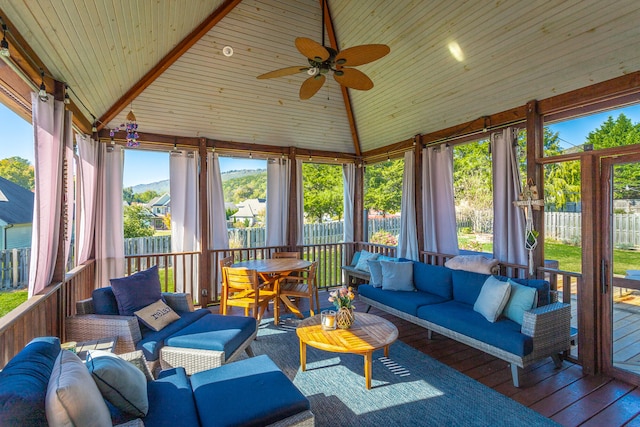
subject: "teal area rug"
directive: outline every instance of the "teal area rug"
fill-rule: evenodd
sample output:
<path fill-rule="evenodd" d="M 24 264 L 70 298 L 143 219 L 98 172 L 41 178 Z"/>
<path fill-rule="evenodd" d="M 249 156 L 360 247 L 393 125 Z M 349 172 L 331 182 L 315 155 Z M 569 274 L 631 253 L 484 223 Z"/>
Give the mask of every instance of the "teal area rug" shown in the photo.
<path fill-rule="evenodd" d="M 372 372 L 372 390 L 365 389 L 363 357 L 358 355 L 331 353 L 307 347 L 307 371 L 301 372 L 299 368 L 299 343 L 295 330 L 296 320 L 287 320 L 277 327 L 265 318 L 259 328 L 258 339 L 251 344 L 255 354 L 268 354 L 310 401 L 312 411 L 316 417 L 316 426 L 545 426 L 557 426 L 558 424 L 399 341 L 390 347 L 389 359 L 384 358 L 383 350 L 374 353 Z"/>

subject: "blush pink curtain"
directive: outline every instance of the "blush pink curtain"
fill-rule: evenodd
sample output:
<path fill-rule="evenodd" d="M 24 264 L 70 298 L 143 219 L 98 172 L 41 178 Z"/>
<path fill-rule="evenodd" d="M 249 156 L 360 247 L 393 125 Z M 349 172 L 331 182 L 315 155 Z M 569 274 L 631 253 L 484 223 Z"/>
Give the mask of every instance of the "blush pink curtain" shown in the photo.
<path fill-rule="evenodd" d="M 96 205 L 97 195 L 98 173 L 98 160 L 100 143 L 92 139 L 87 135 L 76 135 L 76 143 L 78 148 L 77 165 L 76 215 L 76 264 L 79 265 L 90 259 L 94 244 Z"/>
<path fill-rule="evenodd" d="M 57 258 L 60 233 L 61 204 L 64 191 L 61 172 L 63 160 L 64 139 L 64 102 L 56 101 L 50 94 L 47 101 L 41 101 L 37 93 L 32 93 L 32 111 L 34 135 L 35 173 L 34 210 L 32 229 L 32 241 L 28 293 L 29 297 L 37 294 L 50 284 L 54 273 Z"/>

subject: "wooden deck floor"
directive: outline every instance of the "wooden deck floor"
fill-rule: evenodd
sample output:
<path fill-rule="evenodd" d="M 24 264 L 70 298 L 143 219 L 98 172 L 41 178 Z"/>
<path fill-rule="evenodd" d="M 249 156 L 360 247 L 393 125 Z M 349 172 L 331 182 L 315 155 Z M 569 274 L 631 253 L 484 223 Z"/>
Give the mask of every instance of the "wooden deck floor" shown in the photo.
<path fill-rule="evenodd" d="M 608 377 L 584 375 L 580 366 L 564 360 L 562 369 L 556 369 L 551 359 L 533 366 L 526 370 L 521 377 L 522 388 L 515 388 L 512 384 L 511 373 L 507 363 L 463 344 L 434 333 L 432 340 L 428 340 L 426 330 L 421 327 L 376 309 L 372 308 L 370 312 L 385 318 L 394 323 L 399 331 L 399 339 L 405 343 L 532 409 L 564 426 L 595 426 L 599 427 L 632 426 L 640 426 L 640 388 Z M 326 292 L 320 292 L 320 301 L 324 307 L 327 296 Z M 307 300 L 301 300 L 303 308 Z"/>

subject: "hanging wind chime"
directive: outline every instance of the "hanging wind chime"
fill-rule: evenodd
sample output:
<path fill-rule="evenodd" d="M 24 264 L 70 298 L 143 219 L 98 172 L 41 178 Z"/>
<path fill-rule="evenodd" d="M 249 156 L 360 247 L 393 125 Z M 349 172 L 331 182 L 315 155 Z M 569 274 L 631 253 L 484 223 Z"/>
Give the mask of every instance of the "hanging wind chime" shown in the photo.
<path fill-rule="evenodd" d="M 110 135 L 112 144 L 114 143 L 115 133 L 121 130 L 125 130 L 126 134 L 127 147 L 138 147 L 140 144 L 139 140 L 139 135 L 137 131 L 138 127 L 137 121 L 132 108 L 126 117 L 126 123 L 121 124 L 118 128 L 110 130 Z"/>
<path fill-rule="evenodd" d="M 519 200 L 513 202 L 515 206 L 522 207 L 525 211 L 525 216 L 526 220 L 525 225 L 525 247 L 528 252 L 529 274 L 531 277 L 534 273 L 533 251 L 537 246 L 538 242 L 537 238 L 540 233 L 534 229 L 533 222 L 533 209 L 540 210 L 544 205 L 544 200 L 539 198 L 537 187 L 534 183 L 532 179 L 529 179 L 522 192 L 519 196 Z"/>

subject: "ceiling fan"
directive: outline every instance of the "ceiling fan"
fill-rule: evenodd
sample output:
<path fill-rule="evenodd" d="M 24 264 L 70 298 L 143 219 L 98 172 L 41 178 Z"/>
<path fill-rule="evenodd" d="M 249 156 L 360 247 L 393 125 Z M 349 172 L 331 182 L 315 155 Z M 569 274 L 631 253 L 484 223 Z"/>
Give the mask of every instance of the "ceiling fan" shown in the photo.
<path fill-rule="evenodd" d="M 351 47 L 339 52 L 332 48 L 324 46 L 324 10 L 325 6 L 323 0 L 322 27 L 322 44 L 318 43 L 311 39 L 303 37 L 295 38 L 295 46 L 308 60 L 309 66 L 295 66 L 283 68 L 260 75 L 257 79 L 266 79 L 280 77 L 305 72 L 310 75 L 301 86 L 299 95 L 302 100 L 309 99 L 318 92 L 326 80 L 326 75 L 331 72 L 338 83 L 346 87 L 359 90 L 370 90 L 374 85 L 372 80 L 364 73 L 354 68 L 345 68 L 348 67 L 362 65 L 382 58 L 390 52 L 390 48 L 383 44 L 370 44 Z"/>

